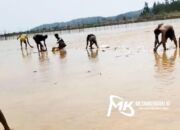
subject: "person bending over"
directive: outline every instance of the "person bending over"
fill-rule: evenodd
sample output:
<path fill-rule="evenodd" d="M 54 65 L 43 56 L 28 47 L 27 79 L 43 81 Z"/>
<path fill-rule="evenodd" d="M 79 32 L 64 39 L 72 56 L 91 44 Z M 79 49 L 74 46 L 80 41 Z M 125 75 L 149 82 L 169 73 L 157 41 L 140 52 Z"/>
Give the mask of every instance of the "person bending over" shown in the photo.
<path fill-rule="evenodd" d="M 94 48 L 92 47 L 94 43 L 98 49 L 99 47 L 97 43 L 96 36 L 93 34 L 89 34 L 88 36 L 87 34 L 86 43 L 87 41 L 86 45 L 86 49 L 88 48 L 88 44 L 89 46 L 91 50 L 92 49 Z M 91 44 L 89 45 L 89 42 Z"/>
<path fill-rule="evenodd" d="M 34 36 L 33 37 L 33 38 L 37 45 L 38 52 L 41 51 L 47 51 L 46 40 L 48 37 L 47 35 L 42 35 L 38 34 Z M 42 41 L 44 43 L 45 49 L 43 49 L 43 46 Z"/>
<path fill-rule="evenodd" d="M 166 45 L 168 37 L 171 41 L 174 41 L 175 46 L 177 49 L 177 42 L 174 29 L 173 26 L 169 25 L 159 24 L 157 28 L 154 30 L 155 40 L 154 48 L 154 52 L 156 52 L 159 46 L 162 45 L 163 45 L 164 51 L 165 51 L 167 50 Z M 158 38 L 161 33 L 161 37 L 162 36 L 160 43 L 159 41 L 159 38 Z"/>
<path fill-rule="evenodd" d="M 17 38 L 17 40 L 20 40 L 21 50 L 22 48 L 22 43 L 24 43 L 27 50 L 27 43 L 32 49 L 33 47 L 34 46 L 30 45 L 29 40 L 27 34 L 20 34 Z"/>

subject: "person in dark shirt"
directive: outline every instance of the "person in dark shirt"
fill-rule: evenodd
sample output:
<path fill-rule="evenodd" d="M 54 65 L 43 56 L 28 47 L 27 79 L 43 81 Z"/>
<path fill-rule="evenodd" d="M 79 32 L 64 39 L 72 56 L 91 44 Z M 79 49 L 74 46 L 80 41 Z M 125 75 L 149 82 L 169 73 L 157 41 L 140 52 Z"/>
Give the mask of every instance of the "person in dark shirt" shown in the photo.
<path fill-rule="evenodd" d="M 59 49 L 60 50 L 66 47 L 66 45 L 63 39 L 58 36 L 60 35 L 56 34 L 54 35 L 57 40 L 58 47 Z"/>
<path fill-rule="evenodd" d="M 48 35 L 46 35 L 36 34 L 38 35 L 34 35 L 33 38 L 37 45 L 38 52 L 43 51 L 47 51 L 46 40 L 48 37 Z M 42 41 L 44 43 L 44 47 L 42 43 Z M 45 48 L 45 49 L 42 48 L 46 47 Z"/>
<path fill-rule="evenodd" d="M 174 41 L 175 46 L 177 49 L 177 42 L 174 29 L 173 26 L 169 25 L 159 24 L 158 26 L 154 31 L 155 37 L 154 52 L 156 52 L 159 46 L 162 45 L 163 45 L 164 51 L 165 51 L 167 50 L 166 45 L 167 40 L 168 38 L 172 41 Z M 158 38 L 160 34 L 162 34 L 161 37 L 162 37 L 160 42 L 159 39 L 160 38 Z"/>
<path fill-rule="evenodd" d="M 92 47 L 94 43 L 98 49 L 99 48 L 96 38 L 97 37 L 93 34 L 90 34 L 88 35 L 86 41 L 87 39 L 86 50 L 88 48 L 88 44 L 91 50 L 92 49 L 94 48 Z M 90 46 L 89 43 L 89 41 L 90 42 Z"/>

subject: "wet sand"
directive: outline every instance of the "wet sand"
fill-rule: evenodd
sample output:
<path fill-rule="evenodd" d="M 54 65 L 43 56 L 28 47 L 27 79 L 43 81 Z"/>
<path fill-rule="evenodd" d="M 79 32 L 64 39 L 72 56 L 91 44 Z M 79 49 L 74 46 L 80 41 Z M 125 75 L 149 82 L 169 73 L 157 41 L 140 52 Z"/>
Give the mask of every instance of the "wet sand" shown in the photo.
<path fill-rule="evenodd" d="M 123 30 L 116 28 L 92 32 L 97 35 L 100 46 L 100 50 L 86 51 L 85 47 L 86 37 L 89 31 L 61 35 L 68 44 L 65 52 L 52 54 L 51 47 L 55 45 L 55 39 L 52 35 L 47 42 L 49 51 L 38 54 L 36 48 L 21 51 L 18 40 L 4 41 L 0 41 L 0 109 L 2 109 L 11 127 L 15 130 L 119 130 L 180 130 L 180 104 L 179 100 L 180 84 L 180 53 L 179 49 L 174 49 L 174 44 L 168 41 L 168 51 L 164 53 L 162 47 L 158 49 L 158 54 L 152 52 L 154 39 L 153 30 L 156 26 L 158 22 L 152 24 L 145 24 L 142 26 L 134 28 L 128 28 Z M 113 94 L 122 97 L 128 100 L 167 100 L 172 103 L 168 110 L 151 111 L 141 110 L 136 110 L 136 115 L 130 118 L 122 115 L 116 110 L 113 110 L 111 117 L 106 118 L 109 102 L 109 96 Z M 180 37 L 180 24 L 171 20 L 176 29 L 176 35 Z M 29 41 L 36 47 L 32 39 Z M 111 46 L 107 49 L 105 46 Z"/>

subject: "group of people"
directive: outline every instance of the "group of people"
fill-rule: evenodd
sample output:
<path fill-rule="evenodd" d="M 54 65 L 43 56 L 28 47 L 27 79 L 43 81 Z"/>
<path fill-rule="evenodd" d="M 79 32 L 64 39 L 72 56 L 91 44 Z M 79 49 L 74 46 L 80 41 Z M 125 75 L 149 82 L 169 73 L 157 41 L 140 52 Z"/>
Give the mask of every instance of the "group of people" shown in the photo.
<path fill-rule="evenodd" d="M 173 26 L 169 25 L 159 24 L 157 28 L 154 31 L 155 39 L 154 48 L 154 52 L 156 52 L 159 46 L 162 44 L 165 52 L 167 50 L 166 45 L 168 37 L 171 41 L 174 41 L 175 46 L 177 49 L 177 40 L 175 34 L 175 32 Z M 46 35 L 42 35 L 38 34 L 38 35 L 33 36 L 33 38 L 37 46 L 38 51 L 47 51 L 46 40 L 49 37 Z M 90 50 L 91 49 L 93 49 L 93 45 L 95 45 L 98 49 L 99 47 L 97 43 L 96 36 L 93 34 L 89 34 L 87 37 L 86 41 L 87 41 L 86 45 L 86 49 L 87 49 L 89 45 Z M 53 46 L 52 51 L 57 51 L 62 49 L 66 47 L 66 45 L 63 39 L 58 36 L 60 35 L 56 34 L 54 35 L 57 40 L 58 47 L 54 47 Z M 32 48 L 34 47 L 29 43 L 28 36 L 25 34 L 20 34 L 17 39 L 21 40 L 20 41 L 21 49 L 24 42 L 26 48 L 27 48 L 27 44 Z M 5 118 L 1 110 L 0 111 L 0 121 L 3 126 L 5 130 L 10 130 L 10 127 L 9 127 Z M 162 35 L 161 41 L 159 41 L 159 36 L 161 33 L 161 37 Z M 180 37 L 179 39 L 179 48 L 180 46 Z"/>
<path fill-rule="evenodd" d="M 33 38 L 36 44 L 37 44 L 37 48 L 39 52 L 42 51 L 47 51 L 46 40 L 49 37 L 46 35 L 36 34 L 38 35 L 34 35 Z M 23 47 L 23 45 L 24 43 L 27 50 L 27 45 L 28 45 L 32 48 L 34 47 L 29 43 L 29 39 L 27 34 L 20 34 L 17 38 L 17 40 L 21 40 L 20 41 L 21 50 Z M 59 35 L 58 34 L 54 34 L 54 35 L 57 40 L 58 47 L 54 47 L 53 46 L 52 51 L 58 51 L 66 47 L 66 45 L 63 39 L 59 37 Z M 87 41 L 86 48 L 88 48 L 88 46 L 92 49 L 93 44 L 95 44 L 98 49 L 99 47 L 97 43 L 96 36 L 93 34 L 89 34 L 87 37 Z M 0 123 L 3 125 L 4 129 L 5 130 L 11 130 L 8 124 L 4 115 L 0 109 Z"/>
<path fill-rule="evenodd" d="M 33 38 L 37 46 L 38 52 L 43 51 L 47 51 L 46 40 L 48 37 L 47 35 L 37 34 L 38 35 L 34 35 Z M 93 34 L 89 34 L 87 37 L 87 40 L 86 48 L 87 50 L 89 44 L 90 49 L 94 49 L 93 48 L 94 43 L 98 49 L 99 47 L 97 43 L 96 36 Z M 65 48 L 66 46 L 66 45 L 63 39 L 56 33 L 55 35 L 54 33 L 54 35 L 57 40 L 58 47 L 54 47 L 53 46 L 52 51 L 58 51 Z M 21 40 L 20 41 L 21 48 L 23 48 L 23 44 L 24 42 L 26 49 L 28 44 L 32 49 L 33 47 L 29 42 L 28 35 L 26 34 L 20 34 L 17 38 L 17 40 Z"/>
<path fill-rule="evenodd" d="M 155 38 L 154 48 L 154 52 L 156 52 L 160 45 L 164 45 L 163 46 L 165 52 L 167 50 L 166 45 L 168 37 L 171 41 L 174 41 L 175 46 L 177 49 L 177 40 L 175 34 L 175 32 L 173 26 L 169 25 L 159 24 L 157 28 L 154 30 Z M 49 37 L 46 35 L 36 34 L 38 35 L 34 35 L 33 38 L 37 46 L 38 51 L 47 51 L 46 40 Z M 93 49 L 93 45 L 95 45 L 98 49 L 99 47 L 97 43 L 96 36 L 93 34 L 89 34 L 86 39 L 87 43 L 86 44 L 86 49 L 87 49 L 89 45 L 90 50 L 91 49 Z M 58 47 L 54 47 L 53 46 L 52 51 L 58 51 L 66 47 L 66 45 L 64 41 L 58 34 L 54 34 L 54 35 L 57 40 Z M 20 44 L 22 49 L 22 43 L 25 43 L 25 47 L 27 48 L 27 44 L 32 48 L 34 47 L 29 43 L 28 36 L 25 34 L 20 34 L 17 39 L 20 39 Z M 161 37 L 162 35 L 161 41 L 159 41 L 159 36 L 161 33 Z M 180 38 L 179 40 L 179 48 L 180 46 Z"/>
<path fill-rule="evenodd" d="M 48 37 L 47 35 L 37 34 L 38 35 L 34 35 L 33 38 L 37 46 L 37 48 L 39 52 L 42 51 L 47 51 L 46 40 Z M 19 38 L 20 42 L 21 48 L 23 48 L 22 45 L 24 43 L 27 50 L 27 45 L 29 45 L 32 49 L 33 47 L 34 46 L 30 45 L 28 35 L 26 34 L 21 34 L 17 37 L 17 41 Z M 59 49 L 59 50 L 64 48 L 65 46 L 66 48 L 66 45 L 63 39 L 58 36 L 60 35 L 56 34 L 54 35 L 57 40 L 58 47 L 56 48 Z"/>

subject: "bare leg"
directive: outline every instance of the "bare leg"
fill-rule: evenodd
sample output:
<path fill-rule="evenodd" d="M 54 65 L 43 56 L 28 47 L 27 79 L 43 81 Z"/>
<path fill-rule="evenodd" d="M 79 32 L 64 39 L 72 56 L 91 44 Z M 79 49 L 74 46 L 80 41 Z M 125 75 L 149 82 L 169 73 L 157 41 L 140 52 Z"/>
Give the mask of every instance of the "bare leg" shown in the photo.
<path fill-rule="evenodd" d="M 99 48 L 98 44 L 97 43 L 96 41 L 95 43 L 96 47 Z"/>
<path fill-rule="evenodd" d="M 159 43 L 159 40 L 157 38 L 154 43 L 154 48 L 156 48 Z"/>
<path fill-rule="evenodd" d="M 154 44 L 154 49 L 155 49 L 158 43 L 155 41 Z"/>
<path fill-rule="evenodd" d="M 166 43 L 163 43 L 163 44 L 164 51 L 168 50 L 166 48 Z"/>
<path fill-rule="evenodd" d="M 86 50 L 88 47 L 89 41 L 87 39 Z"/>
<path fill-rule="evenodd" d="M 177 47 L 177 41 L 175 36 L 173 39 L 176 49 Z"/>
<path fill-rule="evenodd" d="M 0 111 L 0 121 L 2 124 L 5 130 L 10 130 L 10 129 L 4 116 L 1 110 Z"/>
<path fill-rule="evenodd" d="M 158 38 L 159 34 L 155 34 L 155 38 L 154 47 L 154 51 L 156 47 L 159 43 L 159 36 Z"/>
<path fill-rule="evenodd" d="M 37 44 L 36 42 L 37 46 L 38 52 L 40 51 L 39 46 L 38 42 Z"/>
<path fill-rule="evenodd" d="M 45 42 L 44 40 L 44 45 L 46 49 L 47 52 L 47 47 Z"/>
<path fill-rule="evenodd" d="M 20 44 L 22 50 L 22 41 L 20 41 Z"/>
<path fill-rule="evenodd" d="M 87 48 L 87 54 L 90 59 L 91 56 L 89 50 Z"/>
<path fill-rule="evenodd" d="M 162 41 L 161 43 L 157 43 L 159 44 L 155 47 L 157 48 L 154 48 L 154 52 L 156 52 L 158 48 L 162 43 L 163 45 Z"/>
<path fill-rule="evenodd" d="M 90 49 L 93 49 L 92 44 L 93 46 L 93 42 L 91 40 L 90 43 L 90 47 L 89 45 Z"/>
<path fill-rule="evenodd" d="M 33 48 L 33 47 L 34 46 L 30 45 L 29 40 L 27 37 L 27 42 L 30 47 Z"/>
<path fill-rule="evenodd" d="M 157 49 L 155 48 L 157 48 L 157 44 L 160 44 L 155 41 L 154 46 L 154 51 L 155 53 Z"/>
<path fill-rule="evenodd" d="M 26 50 L 27 48 L 27 43 L 28 42 L 24 41 L 25 45 Z"/>

